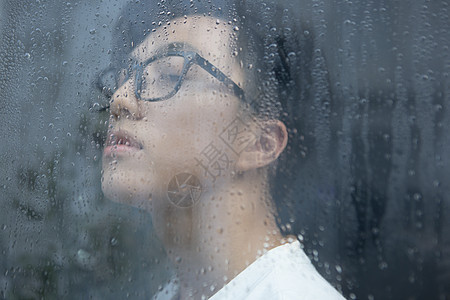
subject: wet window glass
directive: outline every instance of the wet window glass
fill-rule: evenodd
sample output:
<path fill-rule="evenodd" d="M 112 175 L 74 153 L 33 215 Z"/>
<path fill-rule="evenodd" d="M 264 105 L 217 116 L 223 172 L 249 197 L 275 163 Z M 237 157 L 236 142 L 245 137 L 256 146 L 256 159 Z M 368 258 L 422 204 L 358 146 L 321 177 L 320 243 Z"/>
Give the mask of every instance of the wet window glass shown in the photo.
<path fill-rule="evenodd" d="M 2 127 L 0 154 L 0 299 L 446 299 L 450 296 L 449 167 L 449 102 L 450 74 L 448 2 L 349 1 L 345 0 L 258 1 L 116 0 L 36 1 L 3 1 L 0 5 L 0 120 Z"/>

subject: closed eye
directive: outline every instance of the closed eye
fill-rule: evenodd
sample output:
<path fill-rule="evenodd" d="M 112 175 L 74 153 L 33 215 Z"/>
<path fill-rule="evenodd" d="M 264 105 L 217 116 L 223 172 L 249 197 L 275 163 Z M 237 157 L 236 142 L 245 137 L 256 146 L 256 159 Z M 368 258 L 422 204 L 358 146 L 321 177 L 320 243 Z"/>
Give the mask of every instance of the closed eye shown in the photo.
<path fill-rule="evenodd" d="M 108 111 L 110 109 L 110 105 L 108 101 L 108 104 L 102 105 L 101 106 L 97 103 L 90 107 L 90 111 L 94 113 L 102 113 Z"/>
<path fill-rule="evenodd" d="M 101 107 L 101 108 L 96 111 L 98 112 L 103 112 L 107 111 L 110 107 L 109 103 L 107 106 Z"/>
<path fill-rule="evenodd" d="M 179 81 L 180 77 L 180 75 L 178 74 L 161 74 L 160 76 L 161 80 L 165 81 L 169 81 L 173 83 L 175 83 Z"/>

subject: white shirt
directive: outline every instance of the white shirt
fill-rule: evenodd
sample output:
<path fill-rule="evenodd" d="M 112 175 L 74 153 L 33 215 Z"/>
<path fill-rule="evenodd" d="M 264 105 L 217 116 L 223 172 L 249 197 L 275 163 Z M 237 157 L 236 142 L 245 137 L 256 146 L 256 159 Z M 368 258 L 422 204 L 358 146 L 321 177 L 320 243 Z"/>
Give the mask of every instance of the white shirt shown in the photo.
<path fill-rule="evenodd" d="M 345 299 L 319 274 L 311 263 L 309 259 L 300 247 L 300 243 L 297 241 L 279 246 L 270 250 L 250 265 L 220 290 L 209 299 L 212 300 L 237 300 L 241 299 L 252 300 L 270 299 L 273 300 L 286 300 L 291 299 L 300 300 L 304 299 L 313 300 L 330 300 L 337 299 L 341 300 Z M 178 287 L 171 283 L 155 296 L 156 300 L 165 299 L 176 299 L 178 292 Z"/>

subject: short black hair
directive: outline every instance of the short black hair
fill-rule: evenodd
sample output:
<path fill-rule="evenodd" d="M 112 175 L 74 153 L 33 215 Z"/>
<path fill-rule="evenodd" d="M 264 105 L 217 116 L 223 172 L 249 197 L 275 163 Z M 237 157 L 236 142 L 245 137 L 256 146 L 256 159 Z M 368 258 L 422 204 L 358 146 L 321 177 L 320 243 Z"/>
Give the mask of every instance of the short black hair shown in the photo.
<path fill-rule="evenodd" d="M 302 134 L 305 120 L 301 116 L 302 107 L 308 102 L 311 77 L 310 73 L 314 46 L 312 31 L 293 16 L 292 10 L 282 6 L 278 1 L 218 1 L 214 2 L 201 0 L 172 0 L 166 1 L 141 0 L 130 2 L 124 7 L 115 28 L 113 35 L 112 64 L 117 66 L 126 63 L 129 53 L 157 28 L 163 26 L 168 26 L 173 19 L 194 15 L 203 15 L 226 21 L 233 26 L 237 39 L 235 47 L 236 57 L 248 75 L 244 87 L 246 98 L 258 118 L 278 119 L 286 125 L 289 135 L 287 148 L 273 165 L 269 173 L 270 192 L 278 212 L 277 222 L 283 234 L 291 234 L 289 223 L 293 218 L 293 206 L 297 196 L 292 193 L 298 171 L 304 162 L 307 149 L 304 145 L 308 143 L 306 134 Z M 253 98 L 246 95 L 258 95 Z"/>
<path fill-rule="evenodd" d="M 282 5 L 277 1 L 252 1 L 251 3 L 243 2 L 238 8 L 242 32 L 239 36 L 239 46 L 243 51 L 242 56 L 247 65 L 252 64 L 252 68 L 245 68 L 251 71 L 252 75 L 247 77 L 255 83 L 248 85 L 250 95 L 258 95 L 257 99 L 252 99 L 252 106 L 260 118 L 277 119 L 281 121 L 286 125 L 288 133 L 288 143 L 286 148 L 271 168 L 269 175 L 270 193 L 278 211 L 277 222 L 283 234 L 293 234 L 291 224 L 295 217 L 295 203 L 299 200 L 295 187 L 298 173 L 306 159 L 308 135 L 304 133 L 306 127 L 306 118 L 302 118 L 303 107 L 310 104 L 311 68 L 314 46 L 314 42 L 312 32 L 307 25 L 296 19 L 291 10 Z"/>

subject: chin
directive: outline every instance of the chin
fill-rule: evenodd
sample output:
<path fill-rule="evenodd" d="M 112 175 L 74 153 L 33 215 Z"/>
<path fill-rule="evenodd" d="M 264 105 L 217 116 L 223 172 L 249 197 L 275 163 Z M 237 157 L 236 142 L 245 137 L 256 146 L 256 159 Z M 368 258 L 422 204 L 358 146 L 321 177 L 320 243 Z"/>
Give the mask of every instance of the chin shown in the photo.
<path fill-rule="evenodd" d="M 106 169 L 102 177 L 102 184 L 101 184 L 103 193 L 107 199 L 115 202 L 132 206 L 140 209 L 149 210 L 151 202 L 152 194 L 149 183 L 145 184 L 143 182 L 137 174 L 129 174 L 129 172 L 119 172 Z"/>

